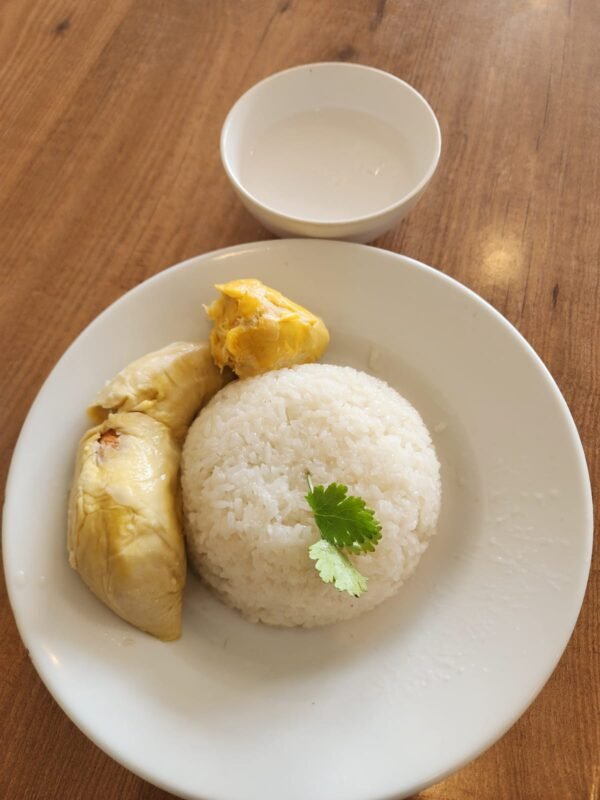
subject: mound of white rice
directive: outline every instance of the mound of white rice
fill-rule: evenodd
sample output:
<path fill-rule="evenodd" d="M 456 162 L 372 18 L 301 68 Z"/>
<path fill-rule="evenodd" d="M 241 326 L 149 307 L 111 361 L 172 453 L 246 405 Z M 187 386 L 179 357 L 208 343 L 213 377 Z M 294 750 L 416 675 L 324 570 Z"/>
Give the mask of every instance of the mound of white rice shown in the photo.
<path fill-rule="evenodd" d="M 440 503 L 439 464 L 428 432 L 415 408 L 385 383 L 351 368 L 312 363 L 230 383 L 214 397 L 192 425 L 183 450 L 182 483 L 188 551 L 194 568 L 225 602 L 241 611 L 248 619 L 281 626 L 316 626 L 350 618 L 372 608 L 391 596 L 414 571 L 435 529 Z M 373 509 L 382 526 L 382 537 L 374 553 L 351 558 L 368 580 L 368 590 L 357 599 L 321 581 L 307 548 L 320 537 L 307 501 L 306 469 L 311 472 L 314 484 L 343 483 Z"/>

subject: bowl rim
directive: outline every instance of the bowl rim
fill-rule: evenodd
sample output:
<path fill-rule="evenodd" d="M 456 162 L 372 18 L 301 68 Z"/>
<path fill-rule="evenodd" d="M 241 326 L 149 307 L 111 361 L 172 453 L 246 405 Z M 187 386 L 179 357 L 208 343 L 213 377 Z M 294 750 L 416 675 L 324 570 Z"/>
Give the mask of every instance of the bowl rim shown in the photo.
<path fill-rule="evenodd" d="M 441 154 L 442 136 L 438 119 L 427 100 L 412 86 L 394 74 L 369 65 L 344 62 L 326 61 L 299 65 L 276 72 L 254 84 L 237 99 L 228 112 L 221 129 L 220 140 L 220 155 L 222 164 L 229 180 L 241 197 L 276 217 L 280 222 L 309 225 L 324 230 L 352 226 L 362 223 L 371 223 L 395 211 L 421 193 L 430 181 L 437 168 Z M 415 186 L 396 201 L 370 214 L 331 220 L 315 219 L 307 217 L 289 215 L 263 202 L 245 188 L 233 169 L 228 156 L 226 140 L 232 127 L 232 119 L 240 104 L 266 84 L 273 82 L 290 73 L 332 67 L 354 71 L 367 71 L 378 74 L 382 78 L 395 82 L 414 96 L 422 103 L 433 125 L 436 136 L 436 145 L 434 154 L 424 175 Z"/>

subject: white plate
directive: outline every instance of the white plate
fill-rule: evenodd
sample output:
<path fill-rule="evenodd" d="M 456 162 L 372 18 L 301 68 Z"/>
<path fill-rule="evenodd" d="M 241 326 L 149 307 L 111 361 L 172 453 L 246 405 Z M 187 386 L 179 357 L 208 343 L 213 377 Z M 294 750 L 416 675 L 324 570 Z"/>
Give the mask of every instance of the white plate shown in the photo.
<path fill-rule="evenodd" d="M 69 348 L 44 385 L 24 425 L 11 466 L 4 513 L 4 559 L 8 589 L 21 635 L 44 682 L 70 718 L 108 754 L 146 779 L 183 797 L 210 800 L 365 800 L 405 796 L 445 776 L 491 745 L 522 713 L 547 680 L 568 641 L 581 604 L 590 564 L 592 536 L 591 492 L 583 451 L 570 413 L 549 373 L 523 338 L 500 315 L 468 289 L 432 269 L 390 252 L 337 242 L 283 240 L 237 247 L 193 259 L 147 281 L 110 306 Z M 65 510 L 76 442 L 86 426 L 84 410 L 104 380 L 135 357 L 175 340 L 207 336 L 208 328 L 201 305 L 214 297 L 213 283 L 249 275 L 264 280 L 324 317 L 333 337 L 327 360 L 351 364 L 383 375 L 419 408 L 434 434 L 443 469 L 443 511 L 439 532 L 414 576 L 395 598 L 358 620 L 314 631 L 279 630 L 248 623 L 210 596 L 193 577 L 186 589 L 183 638 L 165 645 L 127 626 L 97 602 L 66 563 Z"/>

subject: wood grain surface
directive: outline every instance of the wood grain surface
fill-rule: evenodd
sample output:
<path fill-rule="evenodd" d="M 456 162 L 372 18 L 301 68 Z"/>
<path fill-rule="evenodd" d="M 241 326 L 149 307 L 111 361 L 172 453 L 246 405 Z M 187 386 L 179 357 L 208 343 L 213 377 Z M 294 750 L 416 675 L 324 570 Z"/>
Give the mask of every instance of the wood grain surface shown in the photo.
<path fill-rule="evenodd" d="M 600 5 L 598 0 L 289 0 L 86 0 L 2 0 L 0 7 L 0 403 L 2 412 L 0 483 L 3 487 L 12 451 L 27 410 L 56 359 L 85 325 L 122 293 L 172 263 L 215 248 L 269 237 L 235 199 L 219 162 L 218 135 L 228 108 L 245 89 L 270 73 L 295 64 L 327 60 L 348 60 L 374 65 L 403 77 L 427 97 L 439 118 L 444 138 L 443 157 L 430 189 L 406 221 L 375 243 L 433 265 L 474 289 L 514 323 L 546 362 L 569 403 L 585 445 L 595 489 L 599 486 L 598 414 L 600 227 Z M 530 709 L 497 745 L 446 781 L 419 794 L 420 800 L 600 800 L 600 572 L 596 557 L 580 621 L 557 670 Z M 171 796 L 125 771 L 82 735 L 52 700 L 27 659 L 2 585 L 0 602 L 0 797 L 4 800 L 162 800 Z"/>

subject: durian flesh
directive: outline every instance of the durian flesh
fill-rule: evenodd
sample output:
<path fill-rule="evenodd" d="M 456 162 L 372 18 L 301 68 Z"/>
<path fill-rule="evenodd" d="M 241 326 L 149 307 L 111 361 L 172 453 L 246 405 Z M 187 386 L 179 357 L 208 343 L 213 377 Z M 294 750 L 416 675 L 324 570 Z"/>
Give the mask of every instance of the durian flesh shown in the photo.
<path fill-rule="evenodd" d="M 70 494 L 68 528 L 69 561 L 96 596 L 125 621 L 163 640 L 174 640 L 181 634 L 182 593 L 185 581 L 186 561 L 179 508 L 178 474 L 180 450 L 167 427 L 155 419 L 142 413 L 129 412 L 112 414 L 101 424 L 87 431 L 79 443 L 74 480 Z"/>
<path fill-rule="evenodd" d="M 315 361 L 322 355 L 329 342 L 329 332 L 321 319 L 275 290 L 254 279 L 240 279 L 216 286 L 222 295 L 205 310 L 214 324 L 210 338 L 211 350 L 215 363 L 222 369 L 228 366 L 240 377 L 249 377 L 269 371 Z"/>
<path fill-rule="evenodd" d="M 214 363 L 207 343 L 175 342 L 157 351 L 148 354 L 132 362 L 107 383 L 87 412 L 96 424 L 106 419 L 110 413 L 134 411 L 142 412 L 165 424 L 179 442 L 185 437 L 189 425 L 200 407 L 208 401 L 227 380 L 227 376 L 221 375 Z"/>

